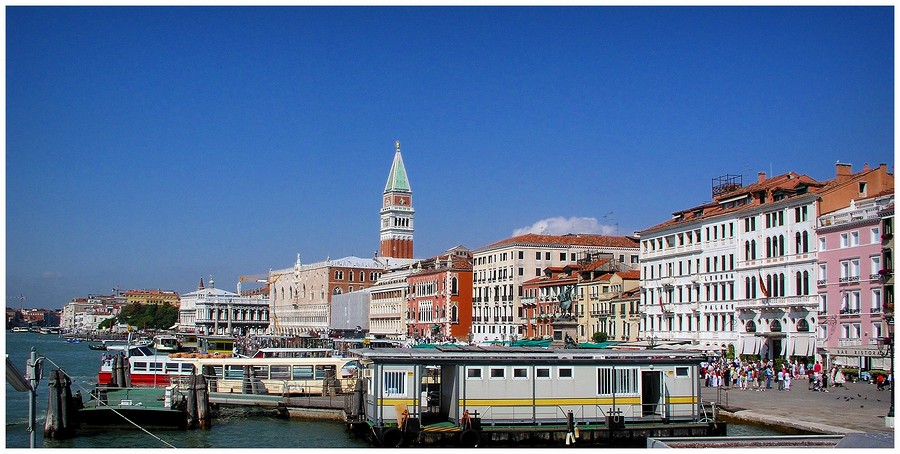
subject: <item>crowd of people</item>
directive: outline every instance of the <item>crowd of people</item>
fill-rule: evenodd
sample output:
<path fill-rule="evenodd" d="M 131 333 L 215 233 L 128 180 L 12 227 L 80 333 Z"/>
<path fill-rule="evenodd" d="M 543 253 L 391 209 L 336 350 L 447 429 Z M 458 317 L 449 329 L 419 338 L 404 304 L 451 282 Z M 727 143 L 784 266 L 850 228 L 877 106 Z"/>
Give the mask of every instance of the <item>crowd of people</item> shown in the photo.
<path fill-rule="evenodd" d="M 777 364 L 770 359 L 743 361 L 739 359 L 720 359 L 707 363 L 701 368 L 701 377 L 706 387 L 721 387 L 729 389 L 764 391 L 775 389 L 779 391 L 790 391 L 795 380 L 805 380 L 809 390 L 828 392 L 829 387 L 843 387 L 847 380 L 842 368 L 834 365 L 829 368 L 823 366 L 821 362 L 807 363 L 797 360 L 781 362 Z M 879 388 L 883 389 L 885 380 L 883 376 Z"/>

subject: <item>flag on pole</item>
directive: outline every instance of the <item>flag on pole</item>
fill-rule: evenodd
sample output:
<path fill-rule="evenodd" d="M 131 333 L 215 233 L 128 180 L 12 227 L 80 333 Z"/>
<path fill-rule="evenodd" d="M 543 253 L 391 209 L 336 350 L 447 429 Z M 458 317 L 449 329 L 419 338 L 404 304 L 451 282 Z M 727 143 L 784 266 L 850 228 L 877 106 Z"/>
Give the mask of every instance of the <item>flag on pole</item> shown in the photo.
<path fill-rule="evenodd" d="M 665 311 L 665 306 L 664 308 L 662 294 L 660 293 L 658 301 L 660 307 L 663 312 Z"/>
<path fill-rule="evenodd" d="M 770 294 L 769 292 L 765 285 L 765 283 L 761 275 L 762 274 L 758 272 L 759 280 L 759 284 L 761 291 L 766 298 L 770 298 Z"/>

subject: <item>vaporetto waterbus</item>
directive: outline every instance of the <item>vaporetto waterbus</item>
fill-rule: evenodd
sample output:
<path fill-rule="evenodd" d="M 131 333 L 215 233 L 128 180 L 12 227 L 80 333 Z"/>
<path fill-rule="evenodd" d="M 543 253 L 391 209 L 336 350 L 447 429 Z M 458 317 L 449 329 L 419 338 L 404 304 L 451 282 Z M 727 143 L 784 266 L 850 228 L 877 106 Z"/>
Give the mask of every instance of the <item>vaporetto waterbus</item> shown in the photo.
<path fill-rule="evenodd" d="M 360 384 L 350 412 L 349 424 L 357 433 L 369 431 L 374 442 L 383 446 L 422 445 L 555 445 L 562 440 L 592 444 L 602 444 L 617 437 L 640 440 L 650 436 L 691 436 L 724 434 L 724 423 L 715 421 L 713 410 L 702 404 L 698 376 L 700 362 L 707 358 L 696 353 L 656 350 L 632 351 L 456 346 L 440 346 L 433 349 L 360 349 L 351 351 L 360 358 Z"/>
<path fill-rule="evenodd" d="M 267 394 L 277 396 L 308 396 L 323 395 L 329 390 L 342 393 L 354 389 L 356 378 L 357 361 L 353 358 L 321 357 L 305 357 L 287 358 L 267 357 L 259 358 L 211 356 L 200 358 L 182 357 L 177 360 L 192 364 L 196 374 L 203 374 L 207 379 L 211 392 L 243 394 Z"/>

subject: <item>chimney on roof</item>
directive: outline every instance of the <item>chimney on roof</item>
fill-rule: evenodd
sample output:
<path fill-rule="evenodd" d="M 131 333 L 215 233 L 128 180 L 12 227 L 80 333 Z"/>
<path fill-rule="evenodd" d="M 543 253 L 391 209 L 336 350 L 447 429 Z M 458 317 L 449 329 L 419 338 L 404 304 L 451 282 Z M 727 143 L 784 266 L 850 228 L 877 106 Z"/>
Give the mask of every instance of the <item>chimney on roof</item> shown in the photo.
<path fill-rule="evenodd" d="M 842 182 L 848 179 L 852 174 L 852 165 L 838 162 L 836 164 L 836 178 L 838 182 Z"/>
<path fill-rule="evenodd" d="M 864 163 L 864 166 L 863 171 L 869 171 L 870 169 L 869 170 L 869 165 L 868 163 Z"/>
<path fill-rule="evenodd" d="M 758 172 L 758 183 L 764 182 L 766 179 L 766 173 L 764 172 Z"/>

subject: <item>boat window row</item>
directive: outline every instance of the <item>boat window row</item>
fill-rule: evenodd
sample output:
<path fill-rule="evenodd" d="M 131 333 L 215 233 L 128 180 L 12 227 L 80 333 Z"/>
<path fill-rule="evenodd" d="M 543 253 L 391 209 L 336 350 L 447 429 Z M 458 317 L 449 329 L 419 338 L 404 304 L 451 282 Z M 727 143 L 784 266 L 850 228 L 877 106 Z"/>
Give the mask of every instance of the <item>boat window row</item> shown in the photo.
<path fill-rule="evenodd" d="M 531 367 L 519 366 L 506 367 L 488 366 L 487 378 L 494 380 L 506 380 L 508 369 L 510 369 L 509 376 L 515 380 L 528 380 L 530 376 Z M 552 377 L 564 380 L 571 380 L 574 376 L 572 367 L 535 367 L 534 372 L 535 378 L 541 380 L 548 380 Z M 484 367 L 472 366 L 466 368 L 466 378 L 469 380 L 482 380 L 485 376 Z M 556 370 L 555 374 L 552 373 L 552 369 Z"/>
<path fill-rule="evenodd" d="M 133 364 L 133 372 L 164 372 L 172 374 L 176 373 L 187 374 L 193 373 L 194 369 L 194 365 L 187 363 L 173 363 L 135 361 Z"/>
<path fill-rule="evenodd" d="M 333 365 L 256 365 L 250 366 L 236 365 L 212 366 L 214 378 L 229 379 L 241 379 L 245 377 L 245 367 L 249 367 L 253 378 L 264 380 L 322 380 L 335 375 L 336 367 Z M 349 373 L 342 369 L 342 374 Z"/>

